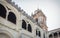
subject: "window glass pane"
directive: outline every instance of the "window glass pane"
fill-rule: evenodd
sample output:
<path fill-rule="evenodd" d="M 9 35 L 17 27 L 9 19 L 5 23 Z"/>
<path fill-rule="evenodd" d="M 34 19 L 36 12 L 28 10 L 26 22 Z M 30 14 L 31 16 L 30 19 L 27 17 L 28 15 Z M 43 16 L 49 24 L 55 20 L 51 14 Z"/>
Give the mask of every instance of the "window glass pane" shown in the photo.
<path fill-rule="evenodd" d="M 6 18 L 6 11 L 5 7 L 1 4 L 0 5 L 0 16 L 4 18 Z"/>
<path fill-rule="evenodd" d="M 8 19 L 9 21 L 15 24 L 16 24 L 16 17 L 14 13 L 13 12 L 9 12 Z"/>
<path fill-rule="evenodd" d="M 60 36 L 60 31 L 59 34 Z"/>
<path fill-rule="evenodd" d="M 57 33 L 54 33 L 54 36 L 57 36 Z"/>
<path fill-rule="evenodd" d="M 26 29 L 26 23 L 23 19 L 22 22 L 22 28 Z"/>
<path fill-rule="evenodd" d="M 36 31 L 36 35 L 39 35 L 37 33 L 37 29 Z"/>
<path fill-rule="evenodd" d="M 39 32 L 39 38 L 41 35 L 39 30 Z"/>
<path fill-rule="evenodd" d="M 49 38 L 53 38 L 51 33 L 49 36 Z"/>
<path fill-rule="evenodd" d="M 38 30 L 36 30 L 36 36 L 40 37 L 41 35 L 40 31 Z"/>
<path fill-rule="evenodd" d="M 28 24 L 28 31 L 31 32 L 32 32 L 32 29 L 30 24 Z"/>

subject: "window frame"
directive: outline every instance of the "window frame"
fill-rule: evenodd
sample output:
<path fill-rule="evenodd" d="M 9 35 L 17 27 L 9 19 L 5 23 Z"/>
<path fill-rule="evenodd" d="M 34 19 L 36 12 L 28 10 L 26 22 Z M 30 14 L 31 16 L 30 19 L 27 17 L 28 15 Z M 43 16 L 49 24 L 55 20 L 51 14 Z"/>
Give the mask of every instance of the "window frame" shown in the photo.
<path fill-rule="evenodd" d="M 13 14 L 15 13 L 10 11 L 8 15 L 7 20 L 11 22 L 12 23 L 16 24 L 17 21 L 15 20 L 17 19 L 15 14 Z M 13 17 L 14 17 L 14 18 L 13 19 Z"/>
<path fill-rule="evenodd" d="M 28 28 L 27 28 L 29 32 L 32 32 L 32 28 L 30 24 L 28 24 Z"/>
<path fill-rule="evenodd" d="M 41 37 L 41 33 L 39 29 L 36 29 L 36 36 L 37 36 Z"/>
<path fill-rule="evenodd" d="M 22 28 L 26 30 L 27 28 L 27 24 L 24 19 L 23 21 L 22 19 Z"/>

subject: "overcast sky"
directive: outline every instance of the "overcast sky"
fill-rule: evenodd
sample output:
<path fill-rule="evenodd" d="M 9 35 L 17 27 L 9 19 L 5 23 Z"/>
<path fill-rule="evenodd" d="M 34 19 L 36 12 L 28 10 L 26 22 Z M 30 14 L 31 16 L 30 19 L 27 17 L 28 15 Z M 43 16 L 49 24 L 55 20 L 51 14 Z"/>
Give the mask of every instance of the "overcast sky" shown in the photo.
<path fill-rule="evenodd" d="M 47 22 L 48 30 L 52 30 L 58 28 L 60 28 L 60 0 L 11 0 L 14 1 L 17 5 L 18 3 L 18 6 L 22 8 L 28 15 L 31 15 L 33 13 L 34 15 L 34 11 L 38 9 L 38 8 L 41 9 L 46 16 L 47 18 Z"/>

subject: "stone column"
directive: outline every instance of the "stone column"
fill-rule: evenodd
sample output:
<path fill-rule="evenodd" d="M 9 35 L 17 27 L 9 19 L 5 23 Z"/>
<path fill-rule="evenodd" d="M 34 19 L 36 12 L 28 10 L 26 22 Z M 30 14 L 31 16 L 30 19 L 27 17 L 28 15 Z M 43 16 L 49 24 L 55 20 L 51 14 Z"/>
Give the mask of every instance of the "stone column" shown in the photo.
<path fill-rule="evenodd" d="M 54 32 L 52 35 L 52 38 L 54 38 Z"/>

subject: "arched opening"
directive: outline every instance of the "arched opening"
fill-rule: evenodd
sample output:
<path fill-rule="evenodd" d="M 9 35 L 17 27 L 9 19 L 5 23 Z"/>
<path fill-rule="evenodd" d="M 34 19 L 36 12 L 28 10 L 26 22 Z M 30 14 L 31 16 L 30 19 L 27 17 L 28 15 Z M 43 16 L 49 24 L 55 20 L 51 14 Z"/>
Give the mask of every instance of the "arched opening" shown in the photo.
<path fill-rule="evenodd" d="M 15 24 L 16 24 L 16 16 L 13 12 L 9 12 L 8 19 L 9 21 Z"/>
<path fill-rule="evenodd" d="M 50 33 L 49 38 L 53 38 L 52 33 L 51 35 Z"/>
<path fill-rule="evenodd" d="M 41 35 L 40 30 L 39 32 L 39 38 Z"/>
<path fill-rule="evenodd" d="M 36 29 L 36 35 L 38 35 L 38 31 Z"/>
<path fill-rule="evenodd" d="M 60 31 L 59 33 L 59 38 L 60 36 Z"/>
<path fill-rule="evenodd" d="M 28 31 L 31 32 L 32 32 L 32 28 L 30 24 L 28 24 Z"/>
<path fill-rule="evenodd" d="M 41 36 L 41 34 L 39 30 L 36 30 L 36 36 L 42 37 Z"/>
<path fill-rule="evenodd" d="M 22 21 L 22 28 L 25 29 L 26 29 L 26 23 L 23 19 Z"/>
<path fill-rule="evenodd" d="M 54 38 L 57 38 L 58 36 L 58 34 L 56 33 L 54 33 Z"/>
<path fill-rule="evenodd" d="M 2 33 L 0 33 L 0 38 L 10 38 L 10 36 L 6 34 Z"/>
<path fill-rule="evenodd" d="M 6 18 L 6 12 L 7 12 L 5 8 L 1 3 L 0 5 L 0 16 L 4 18 Z"/>

